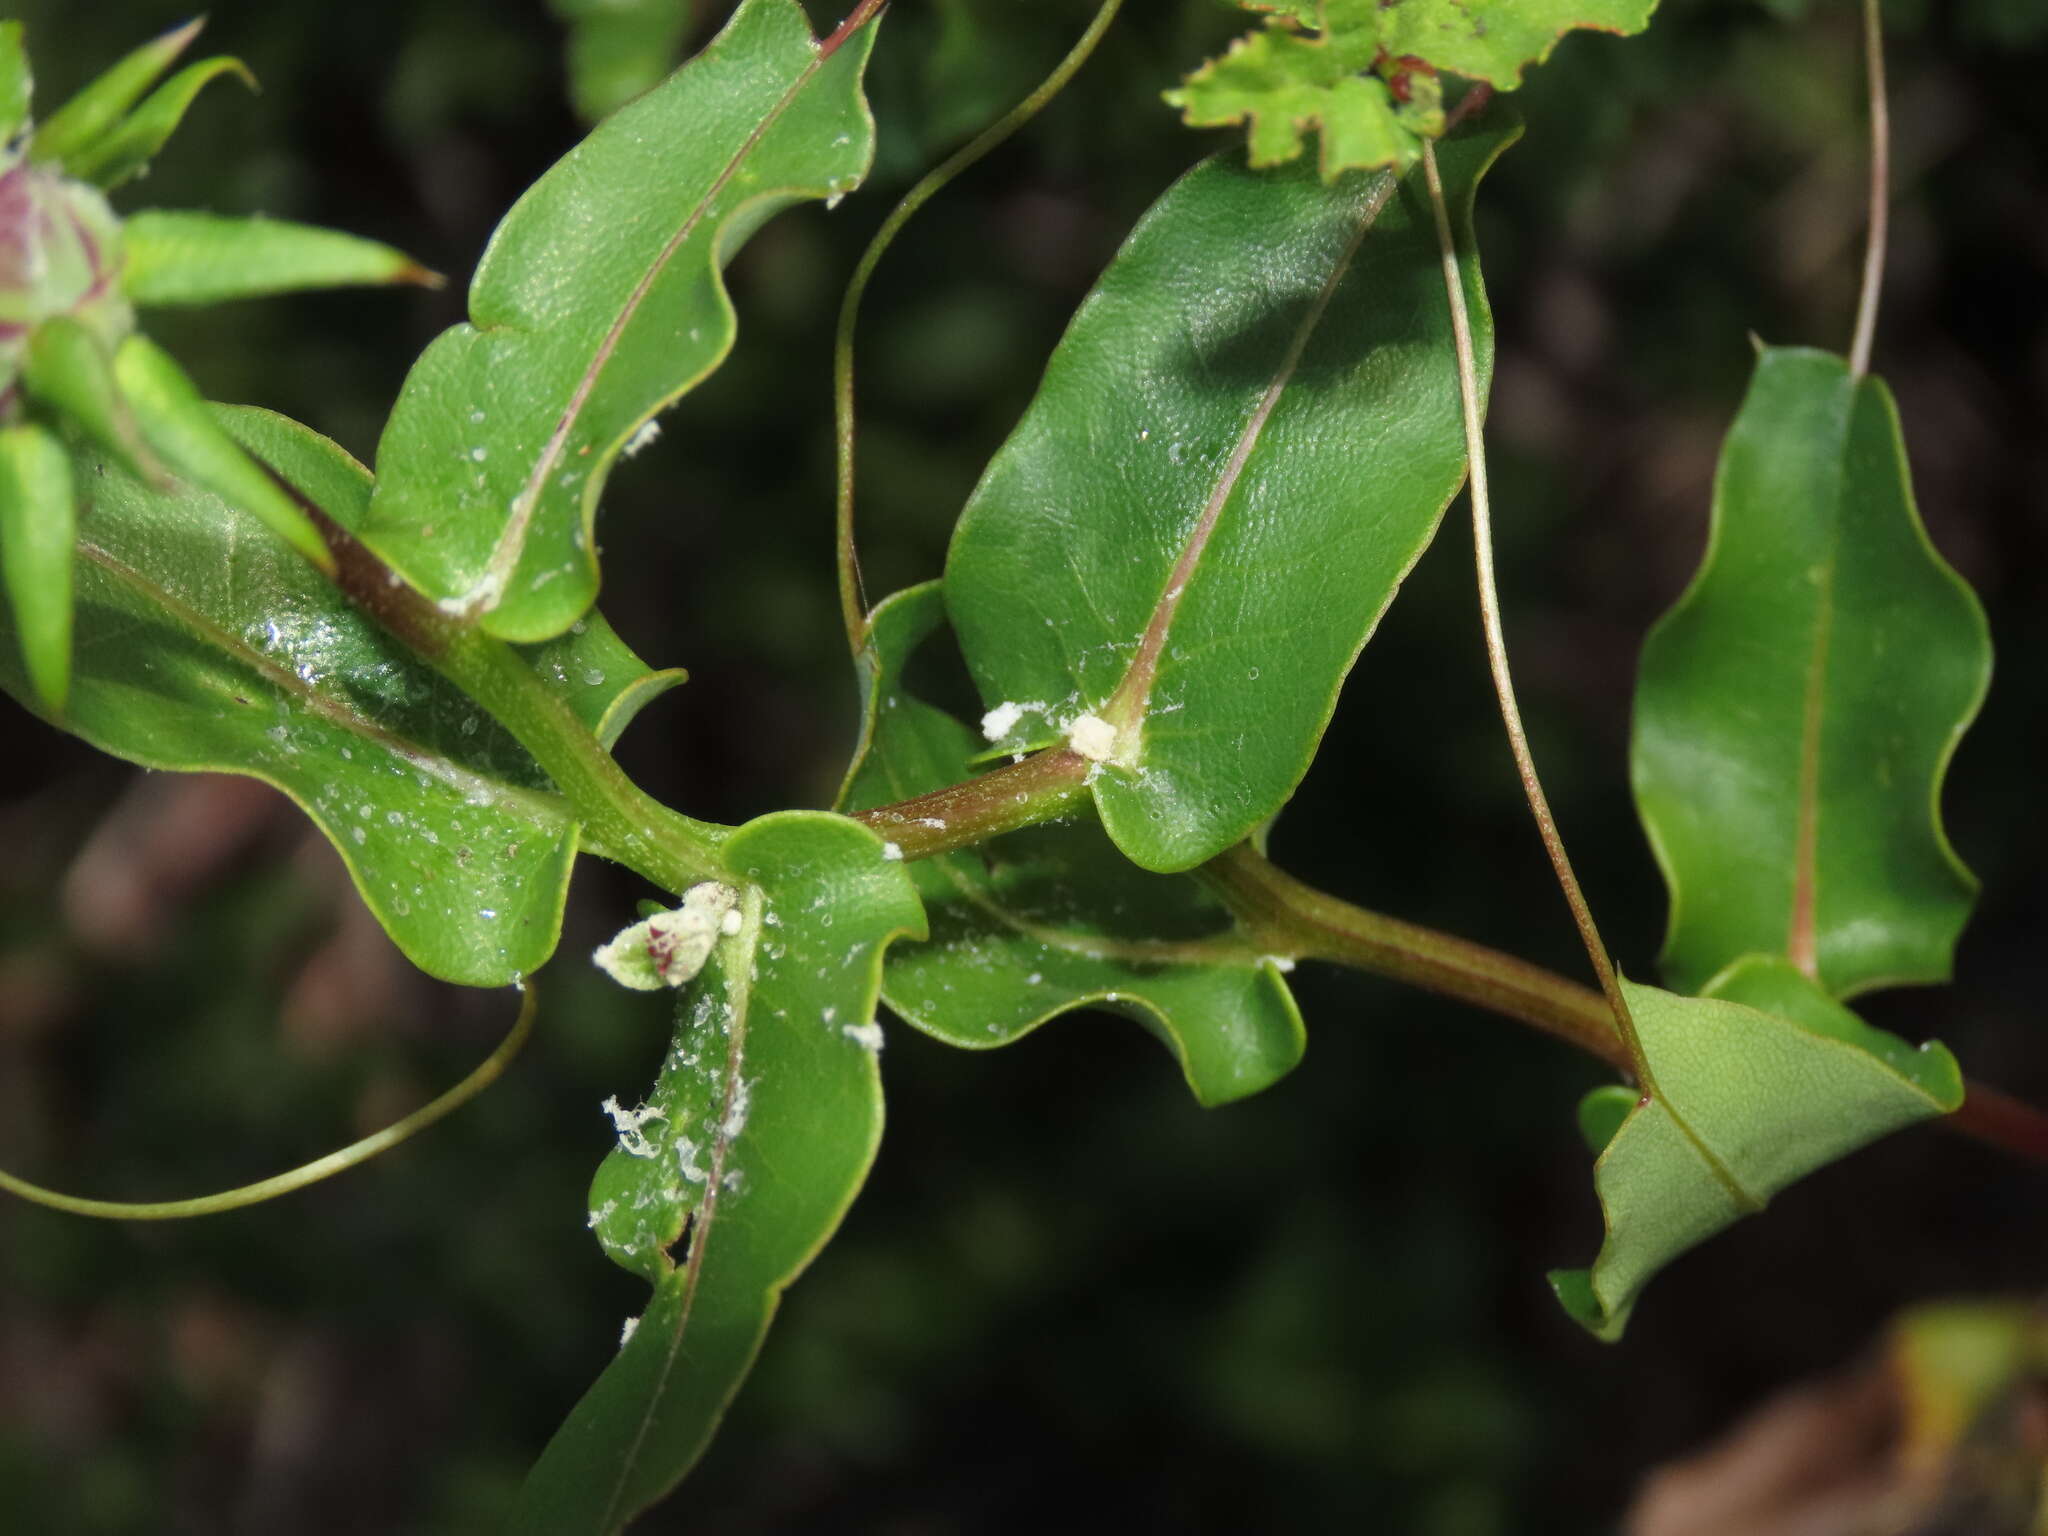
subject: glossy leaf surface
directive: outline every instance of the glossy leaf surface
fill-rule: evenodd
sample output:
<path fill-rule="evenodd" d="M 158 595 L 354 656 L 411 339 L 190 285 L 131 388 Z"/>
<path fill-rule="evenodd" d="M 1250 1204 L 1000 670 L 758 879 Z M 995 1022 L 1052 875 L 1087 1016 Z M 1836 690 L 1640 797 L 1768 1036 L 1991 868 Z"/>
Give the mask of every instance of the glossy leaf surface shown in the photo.
<path fill-rule="evenodd" d="M 1865 1024 L 1781 959 L 1762 955 L 1743 960 L 1718 980 L 1712 997 L 1688 998 L 1624 981 L 1623 985 L 1657 1088 L 1613 1131 L 1595 1165 L 1595 1181 L 1606 1222 L 1606 1238 L 1592 1268 L 1551 1275 L 1560 1299 L 1573 1316 L 1603 1339 L 1619 1337 L 1645 1283 L 1670 1260 L 1765 1204 L 1771 1196 L 1807 1174 L 1907 1124 L 1954 1110 L 1962 1102 L 1962 1079 L 1953 1057 L 1937 1043 L 1917 1049 Z M 1585 1120 L 1604 1134 L 1613 1122 L 1605 1099 Z"/>
<path fill-rule="evenodd" d="M 202 490 L 154 491 L 103 460 L 85 457 L 76 471 L 84 510 L 78 553 L 77 634 L 71 700 L 63 725 L 104 751 L 153 768 L 239 772 L 273 784 L 294 799 L 336 845 L 366 903 L 415 964 L 443 978 L 476 985 L 501 985 L 538 966 L 554 946 L 578 833 L 532 760 L 496 724 L 345 600 L 336 589 L 247 515 Z M 318 504 L 333 504 L 349 486 L 366 500 L 368 475 L 325 439 L 294 427 L 300 448 L 271 458 L 277 470 Z M 24 680 L 11 642 L 0 649 L 0 685 L 22 698 Z"/>
<path fill-rule="evenodd" d="M 121 278 L 123 291 L 138 307 L 205 304 L 312 288 L 400 283 L 436 284 L 439 279 L 403 253 L 385 245 L 337 231 L 276 219 L 227 217 L 195 212 L 144 210 L 124 220 L 126 259 Z"/>
<path fill-rule="evenodd" d="M 648 1103 L 630 1111 L 610 1105 L 621 1142 L 600 1168 L 591 1191 L 591 1224 L 611 1258 L 654 1284 L 653 1298 L 614 1360 L 559 1431 L 530 1475 L 515 1528 L 539 1536 L 611 1532 L 666 1492 L 699 1456 L 751 1364 L 783 1292 L 831 1235 L 864 1180 L 881 1132 L 880 1027 L 873 1019 L 885 945 L 894 937 L 924 931 L 917 899 L 902 864 L 885 859 L 881 839 L 850 820 L 820 813 L 792 812 L 768 816 L 737 831 L 725 848 L 732 866 L 756 884 L 742 897 L 740 931 L 718 942 L 704 971 L 679 1001 L 677 1032 Z"/>
<path fill-rule="evenodd" d="M 1117 1013 L 1144 1025 L 1172 1051 L 1197 1099 L 1212 1106 L 1262 1090 L 1295 1067 L 1304 1049 L 1304 1028 L 1278 964 L 1241 937 L 1226 912 L 1192 876 L 1155 876 L 1128 863 L 1091 819 L 1016 832 L 977 848 L 918 861 L 910 868 L 930 920 L 931 941 L 892 948 L 884 974 L 884 1000 L 907 1021 L 945 1043 L 974 1050 L 1009 1044 L 1061 1013 L 1089 1006 Z M 898 801 L 970 779 L 983 741 L 973 730 L 905 690 L 901 670 L 916 648 L 945 624 L 941 591 L 932 583 L 893 596 L 875 611 L 870 634 L 875 675 L 868 694 L 866 738 L 842 799 L 855 809 Z"/>
<path fill-rule="evenodd" d="M 652 670 L 626 645 L 600 613 L 592 612 L 551 642 L 514 649 L 536 676 L 567 703 L 575 715 L 609 749 L 644 705 L 687 679 L 682 669 Z M 334 444 L 304 425 L 276 413 L 255 408 L 214 406 L 212 410 L 231 436 L 257 460 L 278 470 L 340 527 L 354 534 L 367 516 L 371 491 L 367 472 Z"/>
<path fill-rule="evenodd" d="M 1190 868 L 1242 838 L 1281 807 L 1305 772 L 1350 665 L 1438 524 L 1466 469 L 1448 307 L 1425 189 L 1382 174 L 1324 186 L 1305 168 L 1258 174 L 1233 157 L 1207 161 L 1183 178 L 1146 215 L 1079 312 L 1051 361 L 1036 399 L 969 501 L 948 556 L 946 597 L 972 675 L 1004 731 L 999 745 L 1017 750 L 1055 740 L 1081 715 L 1108 722 L 1117 738 L 1092 788 L 1110 837 L 1136 863 L 1162 872 Z M 1491 325 L 1471 245 L 1470 210 L 1477 181 L 1517 129 L 1483 120 L 1447 139 L 1440 159 L 1461 245 L 1482 380 L 1491 367 Z"/>
<path fill-rule="evenodd" d="M 748 0 L 706 50 L 659 87 L 606 121 L 520 198 L 494 235 L 470 288 L 470 321 L 437 338 L 411 372 L 378 449 L 379 483 L 364 540 L 418 588 L 505 639 L 534 642 L 562 632 L 591 604 L 598 586 L 593 517 L 607 473 L 633 433 L 723 361 L 736 327 L 720 269 L 738 245 L 772 214 L 802 199 L 835 196 L 857 184 L 872 158 L 872 124 L 859 86 L 874 27 L 865 27 L 825 57 L 795 0 Z"/>
<path fill-rule="evenodd" d="M 1636 703 L 1632 772 L 1637 803 L 1672 894 L 1663 970 L 1673 987 L 1693 992 L 1738 956 L 1786 954 L 1840 997 L 1883 984 L 1944 980 L 1976 887 L 1941 830 L 1938 802 L 1942 773 L 1987 687 L 1991 653 L 1985 621 L 1971 591 L 1930 546 L 1914 507 L 1896 411 L 1880 380 L 1852 381 L 1842 359 L 1813 350 L 1765 350 L 1720 460 L 1708 553 L 1692 585 L 1644 645 Z"/>

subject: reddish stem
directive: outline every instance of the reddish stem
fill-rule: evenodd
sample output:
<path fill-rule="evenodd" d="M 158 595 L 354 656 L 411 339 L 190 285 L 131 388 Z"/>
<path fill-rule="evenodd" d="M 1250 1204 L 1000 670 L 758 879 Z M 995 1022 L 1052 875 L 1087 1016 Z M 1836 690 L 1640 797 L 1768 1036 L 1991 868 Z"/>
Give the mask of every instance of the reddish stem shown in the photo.
<path fill-rule="evenodd" d="M 887 5 L 887 0 L 861 0 L 854 10 L 845 18 L 837 29 L 824 40 L 819 49 L 819 61 L 827 59 L 852 35 L 877 15 Z"/>

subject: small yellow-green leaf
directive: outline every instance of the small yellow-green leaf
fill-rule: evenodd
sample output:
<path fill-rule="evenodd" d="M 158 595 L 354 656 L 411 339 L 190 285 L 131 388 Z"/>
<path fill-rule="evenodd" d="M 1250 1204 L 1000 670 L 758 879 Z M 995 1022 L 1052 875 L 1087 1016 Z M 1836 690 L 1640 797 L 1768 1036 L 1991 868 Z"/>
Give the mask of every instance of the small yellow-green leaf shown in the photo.
<path fill-rule="evenodd" d="M 30 145 L 35 160 L 70 165 L 72 157 L 90 149 L 109 132 L 197 35 L 204 24 L 203 16 L 176 27 L 129 53 L 79 91 L 37 128 Z"/>
<path fill-rule="evenodd" d="M 17 20 L 0 22 L 0 146 L 6 146 L 28 122 L 32 91 L 32 77 L 24 46 L 24 24 Z"/>
<path fill-rule="evenodd" d="M 1655 1083 L 1607 1141 L 1595 1165 L 1595 1184 L 1606 1220 L 1606 1238 L 1591 1269 L 1554 1272 L 1551 1282 L 1571 1315 L 1604 1340 L 1618 1338 L 1645 1284 L 1665 1264 L 1765 1203 L 1794 1181 L 1904 1125 L 1956 1110 L 1964 1093 L 1954 1058 L 1937 1043 L 1917 1048 L 1866 1025 L 1780 958 L 1748 957 L 1717 979 L 1714 997 L 1690 998 L 1626 982 L 1622 983 Z"/>
<path fill-rule="evenodd" d="M 16 620 L 17 639 L 29 680 L 39 701 L 53 716 L 64 713 L 70 686 L 73 624 L 73 549 L 76 521 L 73 483 L 67 456 L 55 438 L 40 426 L 28 423 L 0 428 L 0 570 Z"/>
<path fill-rule="evenodd" d="M 1657 0 L 1374 0 L 1381 43 L 1390 55 L 1417 58 L 1437 69 L 1511 89 L 1519 85 L 1526 66 L 1543 62 L 1566 33 L 1579 28 L 1626 35 L 1641 31 L 1650 21 Z"/>
<path fill-rule="evenodd" d="M 1915 508 L 1896 410 L 1881 380 L 1852 378 L 1842 358 L 1805 349 L 1766 349 L 1721 454 L 1707 551 L 1693 583 L 1644 644 L 1637 691 L 1631 768 L 1637 805 L 1672 895 L 1663 971 L 1673 987 L 1691 992 L 1734 959 L 1753 953 L 1785 954 L 1840 998 L 1880 985 L 1944 980 L 1977 888 L 1941 829 L 1938 796 L 1949 759 L 1987 689 L 1991 659 L 1987 622 L 1968 587 L 1930 545 Z"/>
<path fill-rule="evenodd" d="M 195 212 L 144 210 L 124 220 L 126 255 L 121 282 L 126 295 L 138 306 L 198 305 L 313 288 L 410 283 L 431 287 L 440 285 L 440 277 L 395 248 L 341 232 L 283 220 L 218 216 Z"/>
<path fill-rule="evenodd" d="M 224 56 L 193 63 L 159 87 L 117 126 L 88 146 L 67 157 L 66 166 L 73 176 L 109 190 L 141 173 L 179 125 L 193 101 L 209 82 L 226 74 L 236 74 L 252 91 L 257 88 L 255 78 L 238 59 Z"/>
<path fill-rule="evenodd" d="M 1321 129 L 1320 172 L 1326 182 L 1351 169 L 1405 168 L 1420 155 L 1421 134 L 1441 131 L 1440 99 L 1433 123 L 1404 110 L 1383 78 L 1368 74 L 1382 52 L 1376 28 L 1378 0 L 1329 0 L 1317 33 L 1305 34 L 1281 18 L 1237 41 L 1227 53 L 1192 73 L 1164 99 L 1181 110 L 1189 127 L 1249 124 L 1250 164 L 1269 168 L 1300 156 L 1308 128 Z"/>
<path fill-rule="evenodd" d="M 258 518 L 321 570 L 332 572 L 334 560 L 318 530 L 297 503 L 217 425 L 191 380 L 167 353 L 139 333 L 124 340 L 114 359 L 115 378 L 146 442 L 176 473 Z"/>
<path fill-rule="evenodd" d="M 30 332 L 23 370 L 23 382 L 31 396 L 67 415 L 102 447 L 118 456 L 129 470 L 140 478 L 162 480 L 165 472 L 141 437 L 135 420 L 116 384 L 109 352 L 89 327 L 69 316 L 55 316 Z"/>

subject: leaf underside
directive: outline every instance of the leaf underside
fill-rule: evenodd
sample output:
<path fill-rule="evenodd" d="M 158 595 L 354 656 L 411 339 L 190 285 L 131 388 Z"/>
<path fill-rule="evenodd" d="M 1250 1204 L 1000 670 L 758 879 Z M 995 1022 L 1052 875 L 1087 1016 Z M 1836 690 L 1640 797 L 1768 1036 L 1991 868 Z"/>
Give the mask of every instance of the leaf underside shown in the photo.
<path fill-rule="evenodd" d="M 1759 955 L 1730 969 L 1710 997 L 1690 998 L 1627 982 L 1622 983 L 1657 1086 L 1618 1127 L 1595 1164 L 1595 1181 L 1608 1231 L 1592 1267 L 1552 1273 L 1551 1281 L 1568 1312 L 1602 1339 L 1618 1339 L 1645 1283 L 1666 1263 L 1762 1205 L 1793 1181 L 1907 1124 L 1953 1111 L 1963 1100 L 1962 1078 L 1951 1054 L 1937 1043 L 1917 1048 L 1868 1026 L 1781 959 Z"/>
<path fill-rule="evenodd" d="M 496 231 L 470 286 L 470 319 L 430 344 L 408 377 L 378 449 L 379 485 L 362 538 L 428 596 L 477 616 L 489 634 L 527 643 L 565 631 L 593 602 L 599 578 L 592 522 L 606 475 L 633 434 L 721 363 L 734 341 L 735 316 L 721 276 L 724 262 L 767 217 L 799 200 L 834 197 L 857 185 L 872 159 L 872 123 L 859 87 L 874 28 L 868 26 L 824 59 L 796 0 L 746 0 L 710 46 L 666 81 L 604 122 L 525 193 Z"/>
<path fill-rule="evenodd" d="M 1279 809 L 1306 771 L 1348 669 L 1434 530 L 1466 471 L 1449 311 L 1425 189 L 1383 175 L 1324 186 L 1307 170 L 1255 173 L 1233 156 L 1201 164 L 1154 204 L 1080 310 L 1050 363 L 1036 399 L 973 493 L 949 551 L 945 593 L 965 658 L 987 705 L 1018 705 L 1004 750 L 1047 744 L 1084 713 L 1130 726 L 1092 786 L 1108 834 L 1135 863 L 1164 873 L 1190 868 L 1242 839 Z M 1444 143 L 1441 161 L 1461 250 L 1482 385 L 1490 370 L 1492 328 L 1471 244 L 1470 211 L 1477 180 L 1519 129 L 1496 115 L 1467 125 Z"/>
<path fill-rule="evenodd" d="M 892 947 L 884 973 L 883 998 L 896 1013 L 936 1039 L 972 1050 L 1009 1044 L 1065 1011 L 1095 1006 L 1143 1024 L 1172 1051 L 1197 1099 L 1209 1106 L 1265 1089 L 1299 1063 L 1304 1028 L 1278 964 L 1241 938 L 1223 908 L 1190 876 L 1159 876 L 1138 870 L 1120 855 L 1091 818 L 1029 829 L 969 850 L 919 861 L 910 869 L 931 921 L 931 941 Z M 841 801 L 854 810 L 892 803 L 969 779 L 985 742 L 974 731 L 908 692 L 901 675 L 913 652 L 945 625 L 943 599 L 937 582 L 892 595 L 872 616 L 865 740 Z"/>
<path fill-rule="evenodd" d="M 865 1177 L 879 1142 L 882 1108 L 875 1009 L 884 949 L 895 936 L 925 931 L 916 896 L 902 863 L 887 860 L 881 839 L 852 821 L 824 813 L 786 811 L 736 831 L 723 851 L 750 882 L 741 932 L 719 942 L 710 963 L 678 1001 L 676 1034 L 649 1101 L 622 1123 L 628 1127 L 592 1182 L 591 1224 L 610 1257 L 653 1284 L 652 1300 L 618 1354 L 555 1436 L 528 1478 L 514 1529 L 540 1536 L 611 1532 L 667 1492 L 699 1456 L 754 1359 L 782 1292 L 830 1237 Z"/>
<path fill-rule="evenodd" d="M 1944 980 L 1977 887 L 1942 832 L 1938 794 L 1951 753 L 1985 695 L 1991 659 L 1987 625 L 1971 591 L 1931 547 L 1916 512 L 1895 407 L 1880 380 L 1852 380 L 1842 359 L 1818 351 L 1766 349 L 1720 460 L 1708 552 L 1692 585 L 1645 642 L 1636 701 L 1632 766 L 1636 802 L 1672 893 L 1663 969 L 1673 987 L 1695 992 L 1727 964 L 1750 953 L 1786 955 L 1840 998 L 1880 985 Z"/>

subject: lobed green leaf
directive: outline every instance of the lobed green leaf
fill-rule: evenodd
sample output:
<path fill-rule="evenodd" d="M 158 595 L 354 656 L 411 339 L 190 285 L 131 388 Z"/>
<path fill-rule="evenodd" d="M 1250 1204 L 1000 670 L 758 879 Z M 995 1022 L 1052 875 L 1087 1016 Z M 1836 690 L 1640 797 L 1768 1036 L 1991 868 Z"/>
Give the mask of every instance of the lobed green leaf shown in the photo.
<path fill-rule="evenodd" d="M 1191 876 L 1158 876 L 1138 869 L 1118 852 L 1092 819 L 1034 828 L 910 866 L 930 921 L 930 942 L 894 946 L 884 971 L 883 998 L 895 1012 L 928 1035 L 960 1048 L 985 1049 L 1012 1043 L 1061 1013 L 1092 1006 L 1133 1019 L 1170 1049 L 1198 1100 L 1212 1106 L 1260 1092 L 1298 1065 L 1305 1045 L 1303 1026 L 1278 962 L 1244 939 L 1223 907 Z M 936 581 L 892 596 L 872 614 L 864 738 L 841 801 L 860 810 L 913 797 L 972 778 L 981 737 L 906 690 L 902 673 L 913 652 L 944 625 L 943 595 Z"/>
<path fill-rule="evenodd" d="M 1327 4 L 1291 6 L 1292 15 L 1238 40 L 1226 54 L 1195 71 L 1163 99 L 1182 109 L 1185 123 L 1196 128 L 1249 124 L 1249 162 L 1259 168 L 1290 162 L 1302 153 L 1308 128 L 1320 129 L 1320 175 L 1329 182 L 1348 170 L 1405 169 L 1419 157 L 1423 139 L 1442 133 L 1441 88 L 1432 74 L 1403 74 L 1400 89 L 1409 99 L 1398 99 L 1389 80 L 1371 72 L 1385 56 L 1379 33 L 1382 12 L 1378 0 L 1327 0 Z M 1311 36 L 1296 29 L 1301 21 L 1319 29 Z"/>
<path fill-rule="evenodd" d="M 1049 364 L 1037 398 L 972 495 L 949 551 L 945 595 L 961 645 L 1005 750 L 1025 750 L 1082 730 L 1074 745 L 1103 760 L 1092 790 L 1110 837 L 1137 864 L 1165 873 L 1191 868 L 1248 835 L 1282 806 L 1305 773 L 1350 666 L 1435 529 L 1466 471 L 1449 309 L 1426 190 L 1383 173 L 1326 187 L 1302 169 L 1262 175 L 1224 157 L 1199 165 L 1155 203 L 1086 301 Z M 1461 249 L 1482 385 L 1490 372 L 1492 331 L 1469 226 L 1476 183 L 1519 129 L 1495 116 L 1468 124 L 1446 140 L 1440 160 Z"/>
<path fill-rule="evenodd" d="M 1583 28 L 1628 36 L 1647 27 L 1657 0 L 1390 0 L 1370 0 L 1376 7 L 1381 44 L 1391 56 L 1417 58 L 1434 68 L 1509 89 L 1519 86 L 1525 67 L 1543 62 L 1566 33 Z"/>
<path fill-rule="evenodd" d="M 1689 998 L 1627 982 L 1622 984 L 1653 1074 L 1654 1086 L 1615 1129 L 1609 1089 L 1581 1114 L 1588 1136 L 1605 1136 L 1594 1179 L 1606 1222 L 1606 1238 L 1590 1269 L 1553 1272 L 1551 1281 L 1567 1311 L 1600 1338 L 1618 1339 L 1646 1282 L 1670 1260 L 1763 1205 L 1795 1180 L 1907 1124 L 1956 1110 L 1964 1097 L 1960 1072 L 1948 1050 L 1934 1043 L 1917 1048 L 1864 1024 L 1780 957 L 1744 958 L 1717 980 L 1711 997 Z"/>
<path fill-rule="evenodd" d="M 881 1132 L 880 1029 L 874 1017 L 884 949 L 897 935 L 923 935 L 923 918 L 908 875 L 867 828 L 825 813 L 786 811 L 737 830 L 724 849 L 730 865 L 747 878 L 740 930 L 717 944 L 709 964 L 679 1001 L 677 1032 L 648 1103 L 630 1112 L 608 1103 L 621 1139 L 592 1182 L 591 1224 L 612 1259 L 653 1283 L 653 1297 L 612 1362 L 555 1436 L 528 1478 L 514 1529 L 546 1536 L 612 1532 L 668 1491 L 699 1456 L 751 1365 L 783 1292 L 832 1234 L 866 1177 Z"/>
<path fill-rule="evenodd" d="M 217 216 L 198 212 L 143 210 L 123 221 L 126 257 L 121 276 L 122 291 L 138 306 L 200 305 L 313 288 L 404 283 L 438 286 L 440 278 L 403 253 L 383 244 L 332 230 L 282 220 Z"/>
<path fill-rule="evenodd" d="M 1987 626 L 1973 593 L 1931 547 L 1914 506 L 1895 406 L 1879 379 L 1853 380 L 1841 358 L 1810 350 L 1766 349 L 1722 453 L 1707 552 L 1693 584 L 1645 642 L 1638 685 L 1631 766 L 1637 804 L 1672 895 L 1663 971 L 1674 986 L 1689 992 L 1741 955 L 1785 954 L 1838 998 L 1880 985 L 1944 980 L 1977 887 L 1941 830 L 1938 795 L 1950 755 L 1986 693 L 1991 659 Z"/>
<path fill-rule="evenodd" d="M 794 0 L 746 0 L 717 39 L 662 85 L 607 120 L 521 197 L 493 237 L 470 288 L 471 323 L 453 328 L 427 348 L 408 379 L 378 449 L 379 482 L 364 540 L 417 588 L 504 639 L 533 642 L 559 634 L 591 605 L 599 581 L 592 522 L 607 473 L 638 430 L 721 363 L 734 340 L 735 316 L 721 276 L 724 261 L 770 215 L 802 199 L 837 197 L 858 183 L 872 159 L 873 128 L 859 85 L 874 29 L 868 25 L 826 55 Z"/>
<path fill-rule="evenodd" d="M 502 985 L 537 967 L 554 948 L 578 829 L 536 765 L 495 723 L 244 512 L 199 489 L 154 490 L 101 457 L 80 454 L 77 475 L 84 511 L 77 551 L 77 638 L 71 695 L 63 726 L 104 751 L 151 768 L 237 772 L 270 782 L 297 802 L 339 849 L 365 902 L 415 964 L 440 977 L 473 985 Z M 326 439 L 261 411 L 222 411 L 310 503 L 341 508 L 368 499 L 369 475 Z M 31 697 L 11 644 L 0 648 L 0 686 L 27 702 Z M 0 628 L 18 636 L 23 624 L 12 603 L 0 615 Z"/>

